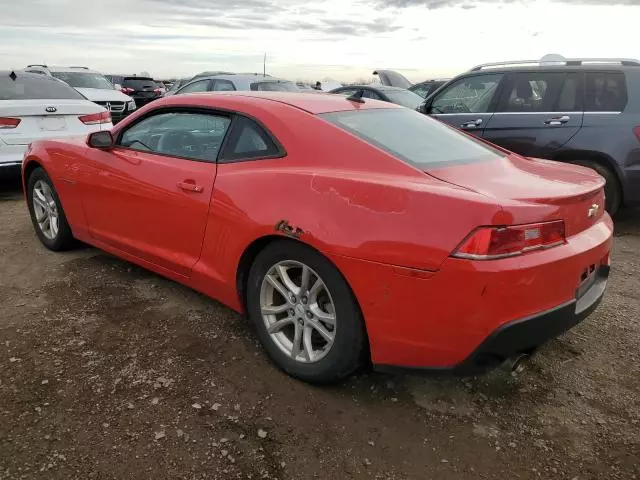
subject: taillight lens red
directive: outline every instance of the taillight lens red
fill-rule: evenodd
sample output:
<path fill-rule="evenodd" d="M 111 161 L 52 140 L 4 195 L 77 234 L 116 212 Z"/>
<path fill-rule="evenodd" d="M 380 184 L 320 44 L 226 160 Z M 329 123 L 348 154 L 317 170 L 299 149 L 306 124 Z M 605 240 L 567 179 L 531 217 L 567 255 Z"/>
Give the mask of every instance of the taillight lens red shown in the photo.
<path fill-rule="evenodd" d="M 566 241 L 564 220 L 522 225 L 499 227 L 481 227 L 473 231 L 461 244 L 453 254 L 454 257 L 478 260 L 490 260 L 515 256 L 537 250 L 550 248 L 564 244 Z"/>
<path fill-rule="evenodd" d="M 126 87 L 122 87 L 121 90 L 121 92 L 125 94 L 129 94 L 134 92 L 134 89 Z"/>
<path fill-rule="evenodd" d="M 21 123 L 21 119 L 17 118 L 5 117 L 0 117 L 0 129 L 13 129 L 15 128 Z"/>
<path fill-rule="evenodd" d="M 98 113 L 85 115 L 79 117 L 79 120 L 86 125 L 93 125 L 97 124 L 110 123 L 112 119 L 111 118 L 110 112 L 106 111 Z"/>
<path fill-rule="evenodd" d="M 639 141 L 640 139 L 640 126 L 636 126 L 633 130 L 633 131 Z"/>

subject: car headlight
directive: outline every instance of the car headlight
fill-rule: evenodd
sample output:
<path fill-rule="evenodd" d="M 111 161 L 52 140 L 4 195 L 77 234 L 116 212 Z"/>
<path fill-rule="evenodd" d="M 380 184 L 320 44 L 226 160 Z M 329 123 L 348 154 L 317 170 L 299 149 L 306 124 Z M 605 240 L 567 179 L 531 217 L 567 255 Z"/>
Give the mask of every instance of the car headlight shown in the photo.
<path fill-rule="evenodd" d="M 134 100 L 132 100 L 128 102 L 128 110 L 131 111 L 135 110 L 136 109 L 136 105 Z"/>

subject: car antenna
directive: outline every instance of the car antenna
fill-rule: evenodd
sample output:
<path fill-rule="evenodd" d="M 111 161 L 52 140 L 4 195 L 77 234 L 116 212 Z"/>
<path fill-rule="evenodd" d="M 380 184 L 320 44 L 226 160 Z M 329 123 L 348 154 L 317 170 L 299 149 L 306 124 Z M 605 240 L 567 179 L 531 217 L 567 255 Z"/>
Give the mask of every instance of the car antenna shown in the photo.
<path fill-rule="evenodd" d="M 347 98 L 347 100 L 358 103 L 365 103 L 365 102 L 362 98 L 364 91 L 365 90 L 361 89 L 356 92 Z"/>
<path fill-rule="evenodd" d="M 10 77 L 12 81 L 15 81 L 17 77 L 17 76 L 14 71 L 10 71 L 12 72 L 9 74 L 9 78 Z"/>

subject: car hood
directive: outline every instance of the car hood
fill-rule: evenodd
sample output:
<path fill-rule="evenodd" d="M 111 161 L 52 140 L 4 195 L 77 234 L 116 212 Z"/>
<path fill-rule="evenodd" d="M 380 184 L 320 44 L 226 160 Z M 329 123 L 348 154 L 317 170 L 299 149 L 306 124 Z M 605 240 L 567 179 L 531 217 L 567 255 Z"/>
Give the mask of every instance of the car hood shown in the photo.
<path fill-rule="evenodd" d="M 84 88 L 76 88 L 76 90 L 86 97 L 89 100 L 94 101 L 116 101 L 127 102 L 131 100 L 131 98 L 123 93 L 116 90 L 106 89 Z"/>

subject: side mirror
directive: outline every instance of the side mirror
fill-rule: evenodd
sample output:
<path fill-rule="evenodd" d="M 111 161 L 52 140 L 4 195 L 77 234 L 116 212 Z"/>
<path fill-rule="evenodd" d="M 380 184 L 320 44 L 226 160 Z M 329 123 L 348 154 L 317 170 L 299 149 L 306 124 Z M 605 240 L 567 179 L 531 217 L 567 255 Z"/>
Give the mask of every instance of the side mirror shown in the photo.
<path fill-rule="evenodd" d="M 114 86 L 115 90 L 116 90 L 120 91 L 122 87 L 120 84 L 115 84 Z"/>
<path fill-rule="evenodd" d="M 426 115 L 430 114 L 433 101 L 432 98 L 428 98 L 421 104 L 420 104 L 417 110 L 421 113 Z"/>
<path fill-rule="evenodd" d="M 92 133 L 88 137 L 87 144 L 93 148 L 104 149 L 108 149 L 113 147 L 113 139 L 112 135 L 110 131 L 101 131 Z"/>

